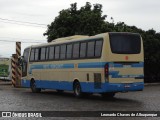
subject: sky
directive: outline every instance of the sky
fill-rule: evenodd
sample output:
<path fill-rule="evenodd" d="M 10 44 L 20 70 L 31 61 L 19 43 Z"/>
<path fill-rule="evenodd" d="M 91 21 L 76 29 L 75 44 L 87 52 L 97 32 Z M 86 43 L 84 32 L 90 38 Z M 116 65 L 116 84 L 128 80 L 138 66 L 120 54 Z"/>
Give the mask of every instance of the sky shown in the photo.
<path fill-rule="evenodd" d="M 43 36 L 43 34 L 47 29 L 47 25 L 50 24 L 59 13 L 62 9 L 66 9 L 70 7 L 70 4 L 77 2 L 78 8 L 85 5 L 86 2 L 90 2 L 92 4 L 98 3 L 103 5 L 103 15 L 107 15 L 107 21 L 112 22 L 110 18 L 114 17 L 114 23 L 120 22 L 118 21 L 124 22 L 128 25 L 134 25 L 144 30 L 153 29 L 160 33 L 160 14 L 159 16 L 160 8 L 160 0 L 86 0 L 31 0 L 0 0 L 0 57 L 11 57 L 12 54 L 15 54 L 15 41 L 22 41 L 22 54 L 25 47 L 36 44 L 46 43 L 47 41 L 46 36 Z"/>

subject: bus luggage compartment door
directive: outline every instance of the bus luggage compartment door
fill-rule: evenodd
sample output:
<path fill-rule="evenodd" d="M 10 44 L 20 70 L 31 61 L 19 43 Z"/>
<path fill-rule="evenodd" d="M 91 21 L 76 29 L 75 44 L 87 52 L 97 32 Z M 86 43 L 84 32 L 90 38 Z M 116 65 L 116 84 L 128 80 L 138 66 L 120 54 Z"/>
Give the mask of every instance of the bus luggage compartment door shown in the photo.
<path fill-rule="evenodd" d="M 101 83 L 102 85 L 101 81 L 102 83 L 101 78 L 101 73 L 94 73 L 94 88 L 97 89 L 101 89 L 102 86 Z"/>

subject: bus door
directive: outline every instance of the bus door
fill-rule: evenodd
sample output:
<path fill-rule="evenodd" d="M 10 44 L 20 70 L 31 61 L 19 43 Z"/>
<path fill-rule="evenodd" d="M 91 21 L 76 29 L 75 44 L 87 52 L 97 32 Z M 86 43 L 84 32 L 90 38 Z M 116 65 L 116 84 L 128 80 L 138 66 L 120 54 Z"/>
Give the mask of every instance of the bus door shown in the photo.
<path fill-rule="evenodd" d="M 25 49 L 24 51 L 22 63 L 22 77 L 23 77 L 27 76 L 27 72 L 28 68 L 27 70 L 28 64 L 28 60 L 29 52 L 29 48 Z"/>

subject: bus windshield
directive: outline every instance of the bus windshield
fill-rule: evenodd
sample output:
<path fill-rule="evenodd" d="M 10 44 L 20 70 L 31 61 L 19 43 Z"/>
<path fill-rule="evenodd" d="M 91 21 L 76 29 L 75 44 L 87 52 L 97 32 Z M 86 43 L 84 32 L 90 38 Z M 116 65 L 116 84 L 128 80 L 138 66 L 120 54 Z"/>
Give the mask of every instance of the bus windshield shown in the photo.
<path fill-rule="evenodd" d="M 121 54 L 139 54 L 141 49 L 141 39 L 139 34 L 133 34 L 125 33 L 127 34 L 117 33 L 109 33 L 110 42 L 111 48 L 112 53 Z"/>

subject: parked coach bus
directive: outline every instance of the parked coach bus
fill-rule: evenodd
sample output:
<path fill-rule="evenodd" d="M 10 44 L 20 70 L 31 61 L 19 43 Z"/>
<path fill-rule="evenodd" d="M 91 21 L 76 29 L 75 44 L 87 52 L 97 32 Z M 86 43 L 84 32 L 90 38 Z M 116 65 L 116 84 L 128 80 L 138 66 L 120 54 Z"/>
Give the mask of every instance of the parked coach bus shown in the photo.
<path fill-rule="evenodd" d="M 49 43 L 38 45 L 28 47 L 24 50 L 22 66 L 23 75 L 22 76 L 22 86 L 31 88 L 32 92 L 39 92 L 43 89 L 54 89 L 58 91 L 74 91 L 75 96 L 79 97 L 85 94 L 94 93 L 99 93 L 105 96 L 112 97 L 118 92 L 139 91 L 143 90 L 144 86 L 144 75 L 143 71 L 144 63 L 143 44 L 142 39 L 140 35 L 136 33 L 122 33 L 110 32 L 92 36 L 74 36 L 62 38 L 57 39 Z"/>

